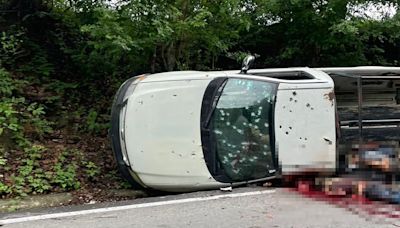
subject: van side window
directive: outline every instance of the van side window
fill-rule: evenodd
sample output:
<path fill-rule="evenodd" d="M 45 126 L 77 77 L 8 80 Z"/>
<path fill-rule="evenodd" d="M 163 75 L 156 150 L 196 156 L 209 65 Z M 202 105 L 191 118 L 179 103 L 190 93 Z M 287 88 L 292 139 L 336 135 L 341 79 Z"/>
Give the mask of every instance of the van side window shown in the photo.
<path fill-rule="evenodd" d="M 220 164 L 229 178 L 234 181 L 243 181 L 261 178 L 269 176 L 269 170 L 274 170 L 273 155 L 271 145 L 273 118 L 273 107 L 276 90 L 276 85 L 268 82 L 243 79 L 237 79 L 233 78 L 228 80 L 224 87 L 211 120 L 211 124 L 210 128 L 215 140 L 215 151 Z"/>

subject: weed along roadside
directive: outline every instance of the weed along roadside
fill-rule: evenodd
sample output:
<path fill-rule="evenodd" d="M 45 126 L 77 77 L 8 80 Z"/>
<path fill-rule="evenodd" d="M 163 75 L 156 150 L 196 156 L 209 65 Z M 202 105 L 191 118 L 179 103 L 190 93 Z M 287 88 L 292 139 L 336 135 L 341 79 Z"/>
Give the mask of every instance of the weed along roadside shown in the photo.
<path fill-rule="evenodd" d="M 0 75 L 0 197 L 3 201 L 2 210 L 11 210 L 28 207 L 52 205 L 86 203 L 96 201 L 106 201 L 137 197 L 136 195 L 121 196 L 117 194 L 110 193 L 109 190 L 128 189 L 129 185 L 122 180 L 118 174 L 107 136 L 107 124 L 99 122 L 98 114 L 91 109 L 86 117 L 81 110 L 76 111 L 69 114 L 62 108 L 47 101 L 49 94 L 39 94 L 45 89 L 37 85 L 28 85 L 26 81 L 12 78 L 16 76 L 0 68 Z M 59 193 L 48 197 L 56 203 L 44 203 L 48 193 Z M 52 103 L 57 98 L 52 97 Z M 26 85 L 30 90 L 25 90 Z"/>
<path fill-rule="evenodd" d="M 96 115 L 92 114 L 85 120 L 80 120 L 78 114 L 64 115 L 62 121 L 55 121 L 56 115 L 60 115 L 44 111 L 47 106 L 30 100 L 45 99 L 35 94 L 26 94 L 22 92 L 25 84 L 17 80 L 12 81 L 11 74 L 1 69 L 0 74 L 1 89 L 0 108 L 0 196 L 3 200 L 2 210 L 10 210 L 28 207 L 49 205 L 87 203 L 91 201 L 100 201 L 115 200 L 121 198 L 128 198 L 132 196 L 121 196 L 107 192 L 111 189 L 125 189 L 130 186 L 119 178 L 106 134 L 105 126 L 100 127 L 94 120 Z M 48 193 L 62 193 L 71 192 L 67 194 L 57 194 L 49 196 L 50 204 L 44 203 Z M 79 128 L 84 125 L 84 129 Z"/>
<path fill-rule="evenodd" d="M 63 206 L 69 205 L 74 202 L 75 194 L 67 192 L 69 193 L 55 193 L 43 195 L 30 196 L 24 197 L 18 197 L 10 199 L 0 199 L 0 213 L 12 212 L 20 210 L 25 210 L 37 208 L 45 208 Z M 103 195 L 103 199 L 99 198 L 94 198 L 90 201 L 86 203 L 93 204 L 99 202 L 105 201 L 109 201 L 132 199 L 146 197 L 147 193 L 138 190 L 124 189 L 110 189 Z"/>
<path fill-rule="evenodd" d="M 11 212 L 19 210 L 28 209 L 38 208 L 53 207 L 57 206 L 66 205 L 72 201 L 73 197 L 71 193 L 60 193 L 56 194 L 52 194 L 36 196 L 31 196 L 22 198 L 6 199 L 0 200 L 0 213 Z"/>
<path fill-rule="evenodd" d="M 13 157 L 1 158 L 2 165 L 0 169 L 4 170 L 1 178 L 7 181 L 1 182 L 0 190 L 3 199 L 0 199 L 1 212 L 11 211 L 39 207 L 48 207 L 75 204 L 81 204 L 129 199 L 147 196 L 144 192 L 132 190 L 129 185 L 120 178 L 113 161 L 113 157 L 110 152 L 107 155 L 108 144 L 107 140 L 92 137 L 93 144 L 86 154 L 82 153 L 84 147 L 88 147 L 88 144 L 77 141 L 73 145 L 69 139 L 63 139 L 62 134 L 56 137 L 48 140 L 47 147 L 36 145 L 17 154 L 21 158 Z M 105 155 L 97 157 L 97 150 L 104 152 Z"/>

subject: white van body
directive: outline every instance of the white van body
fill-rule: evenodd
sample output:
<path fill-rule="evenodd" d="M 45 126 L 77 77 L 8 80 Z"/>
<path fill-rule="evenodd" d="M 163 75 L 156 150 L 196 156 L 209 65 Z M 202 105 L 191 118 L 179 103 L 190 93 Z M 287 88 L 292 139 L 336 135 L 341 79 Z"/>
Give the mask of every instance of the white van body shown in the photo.
<path fill-rule="evenodd" d="M 324 71 L 307 68 L 284 68 L 282 69 L 266 69 L 250 70 L 245 74 L 241 74 L 236 71 L 226 71 L 210 72 L 188 71 L 161 73 L 132 78 L 122 85 L 114 103 L 111 134 L 118 163 L 132 182 L 141 187 L 167 191 L 180 192 L 214 188 L 266 180 L 284 174 L 320 171 L 325 172 L 334 172 L 336 165 L 336 133 L 334 84 L 331 78 Z M 211 171 L 205 153 L 206 149 L 202 133 L 202 107 L 207 89 L 213 81 L 222 79 L 228 81 L 238 81 L 238 85 L 242 82 L 252 85 L 254 80 L 257 83 L 270 83 L 277 87 L 274 95 L 270 95 L 273 99 L 273 125 L 268 127 L 273 127 L 274 143 L 271 142 L 274 158 L 276 162 L 274 167 L 270 167 L 264 177 L 230 180 L 226 177 L 224 181 L 219 180 Z"/>

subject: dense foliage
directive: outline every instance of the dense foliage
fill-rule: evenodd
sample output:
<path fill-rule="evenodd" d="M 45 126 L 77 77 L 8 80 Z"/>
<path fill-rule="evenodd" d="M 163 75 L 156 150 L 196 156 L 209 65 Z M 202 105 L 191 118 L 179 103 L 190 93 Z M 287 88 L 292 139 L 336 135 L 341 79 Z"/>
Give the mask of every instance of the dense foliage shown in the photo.
<path fill-rule="evenodd" d="M 5 197 L 77 189 L 94 185 L 100 188 L 115 182 L 115 169 L 107 139 L 108 122 L 112 96 L 122 81 L 135 74 L 176 70 L 203 70 L 238 69 L 239 61 L 248 53 L 258 54 L 257 67 L 329 66 L 382 65 L 398 66 L 400 57 L 400 16 L 397 12 L 398 1 L 394 0 L 219 0 L 212 1 L 196 0 L 91 0 L 0 0 L 0 196 Z"/>

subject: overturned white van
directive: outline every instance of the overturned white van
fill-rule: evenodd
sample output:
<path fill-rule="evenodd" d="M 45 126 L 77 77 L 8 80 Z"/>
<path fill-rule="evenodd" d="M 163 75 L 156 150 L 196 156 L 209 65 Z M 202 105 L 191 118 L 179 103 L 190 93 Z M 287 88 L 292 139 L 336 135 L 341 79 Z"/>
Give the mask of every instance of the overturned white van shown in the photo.
<path fill-rule="evenodd" d="M 134 186 L 165 191 L 180 192 L 215 188 L 254 182 L 259 182 L 278 177 L 282 174 L 313 172 L 334 173 L 337 169 L 338 156 L 337 151 L 337 139 L 340 128 L 337 116 L 337 109 L 333 80 L 328 73 L 343 74 L 347 72 L 353 72 L 355 68 L 326 68 L 322 69 L 302 68 L 284 68 L 280 69 L 257 69 L 245 71 L 223 71 L 209 72 L 189 71 L 171 72 L 137 76 L 126 81 L 117 92 L 112 110 L 111 136 L 113 149 L 122 175 Z M 374 68 L 356 68 L 364 72 Z"/>

